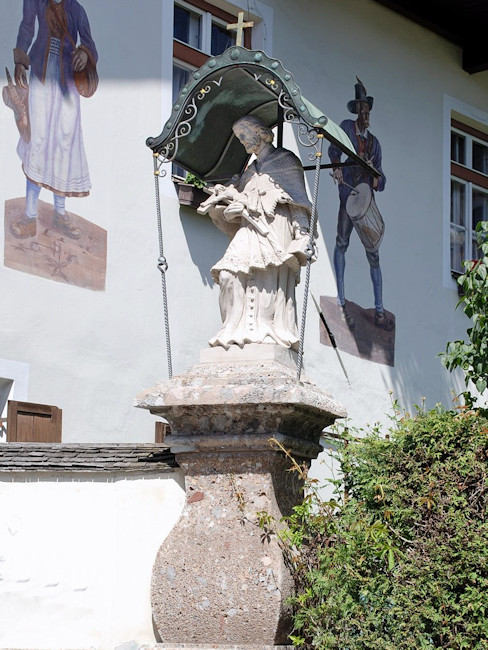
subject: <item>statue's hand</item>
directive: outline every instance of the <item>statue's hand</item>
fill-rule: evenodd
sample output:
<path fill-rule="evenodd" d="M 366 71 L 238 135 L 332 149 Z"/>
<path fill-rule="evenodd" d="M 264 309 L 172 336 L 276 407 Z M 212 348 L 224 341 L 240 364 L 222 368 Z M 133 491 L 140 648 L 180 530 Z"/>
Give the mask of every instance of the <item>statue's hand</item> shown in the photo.
<path fill-rule="evenodd" d="M 226 221 L 231 222 L 241 218 L 244 210 L 245 210 L 245 206 L 240 201 L 234 201 L 226 207 L 224 211 L 222 216 Z"/>
<path fill-rule="evenodd" d="M 294 239 L 288 248 L 288 252 L 294 254 L 301 266 L 306 265 L 309 255 L 312 262 L 316 260 L 317 258 L 315 247 L 312 243 L 313 250 L 309 252 L 309 241 L 310 239 L 308 229 L 302 227 L 299 229 L 295 230 Z"/>

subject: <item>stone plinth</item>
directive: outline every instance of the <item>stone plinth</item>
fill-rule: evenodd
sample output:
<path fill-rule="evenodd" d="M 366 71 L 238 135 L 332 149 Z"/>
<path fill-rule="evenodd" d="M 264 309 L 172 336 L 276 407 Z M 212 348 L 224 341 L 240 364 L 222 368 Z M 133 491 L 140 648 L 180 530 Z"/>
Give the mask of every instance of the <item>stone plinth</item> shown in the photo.
<path fill-rule="evenodd" d="M 166 418 L 172 427 L 167 442 L 186 475 L 187 502 L 179 522 L 160 548 L 154 566 L 151 595 L 154 621 L 166 648 L 179 644 L 213 644 L 217 647 L 286 645 L 291 622 L 285 601 L 292 591 L 292 581 L 276 539 L 258 526 L 260 512 L 264 512 L 279 520 L 301 500 L 301 481 L 295 472 L 289 472 L 290 460 L 269 443 L 271 438 L 277 440 L 301 462 L 309 463 L 320 451 L 319 439 L 323 428 L 345 414 L 344 408 L 306 378 L 297 384 L 294 354 L 275 345 L 257 345 L 229 351 L 220 348 L 203 351 L 200 362 L 182 374 L 139 395 L 136 404 Z"/>
<path fill-rule="evenodd" d="M 258 645 L 252 645 L 246 644 L 243 649 L 243 645 L 223 645 L 215 643 L 202 645 L 197 645 L 185 643 L 155 643 L 157 644 L 141 646 L 143 647 L 139 650 L 158 650 L 162 649 L 167 650 L 293 650 L 294 646 L 288 645 L 264 645 L 261 643 Z"/>
<path fill-rule="evenodd" d="M 243 647 L 242 645 L 236 645 L 206 644 L 202 645 L 188 644 L 156 644 L 152 645 L 145 645 L 139 650 L 161 650 L 159 649 L 168 650 L 293 650 L 293 646 L 263 646 L 262 644 L 256 645 L 255 644 L 251 645 L 247 644 Z"/>

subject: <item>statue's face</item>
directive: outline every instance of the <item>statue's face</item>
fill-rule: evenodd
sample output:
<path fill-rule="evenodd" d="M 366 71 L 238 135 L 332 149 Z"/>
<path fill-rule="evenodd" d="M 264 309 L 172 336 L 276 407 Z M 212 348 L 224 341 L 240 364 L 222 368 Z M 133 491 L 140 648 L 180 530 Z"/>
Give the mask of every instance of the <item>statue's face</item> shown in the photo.
<path fill-rule="evenodd" d="M 234 133 L 244 147 L 248 154 L 257 154 L 262 150 L 266 143 L 260 136 L 256 128 L 251 125 L 242 124 L 233 128 Z"/>

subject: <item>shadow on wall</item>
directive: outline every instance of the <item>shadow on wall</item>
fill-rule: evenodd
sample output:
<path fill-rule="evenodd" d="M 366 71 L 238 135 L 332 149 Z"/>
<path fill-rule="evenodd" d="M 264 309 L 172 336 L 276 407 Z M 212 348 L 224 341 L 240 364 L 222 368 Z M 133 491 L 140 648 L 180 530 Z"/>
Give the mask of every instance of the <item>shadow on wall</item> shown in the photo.
<path fill-rule="evenodd" d="M 194 264 L 198 268 L 204 285 L 212 286 L 214 283 L 210 271 L 211 267 L 221 258 L 228 244 L 228 240 L 221 232 L 217 230 L 208 216 L 204 215 L 199 215 L 196 210 L 188 207 L 180 207 L 180 218 L 191 259 Z"/>
<path fill-rule="evenodd" d="M 161 46 L 162 2 L 137 2 L 137 11 L 134 11 L 135 3 L 116 0 L 82 0 L 83 6 L 90 19 L 94 39 L 99 43 L 99 50 L 103 52 L 98 64 L 100 79 L 106 82 L 112 80 L 136 81 L 140 82 L 144 79 L 161 80 Z M 120 65 L 121 51 L 124 64 Z"/>
<path fill-rule="evenodd" d="M 425 396 L 425 409 L 433 408 L 439 401 L 447 409 L 455 407 L 455 399 L 464 389 L 464 383 L 461 373 L 449 373 L 442 365 L 440 359 L 428 360 L 415 355 L 415 351 L 404 355 L 397 355 L 395 362 L 395 369 L 390 371 L 385 377 L 385 387 L 393 391 L 392 399 L 397 399 L 402 409 L 406 409 L 413 416 L 416 412 L 415 405 L 423 408 L 422 399 Z M 427 366 L 429 370 L 428 375 L 424 370 Z"/>

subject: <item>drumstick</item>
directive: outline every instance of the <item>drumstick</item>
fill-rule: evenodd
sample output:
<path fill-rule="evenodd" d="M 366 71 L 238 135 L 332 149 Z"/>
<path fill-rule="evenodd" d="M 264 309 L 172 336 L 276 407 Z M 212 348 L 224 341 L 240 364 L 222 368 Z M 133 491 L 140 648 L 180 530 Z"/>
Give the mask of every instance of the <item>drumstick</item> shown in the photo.
<path fill-rule="evenodd" d="M 340 183 L 340 184 L 344 184 L 347 187 L 351 189 L 355 194 L 358 194 L 358 192 L 355 187 L 352 186 L 342 180 Z M 328 174 L 333 178 L 335 178 L 334 177 L 333 173 Z"/>

